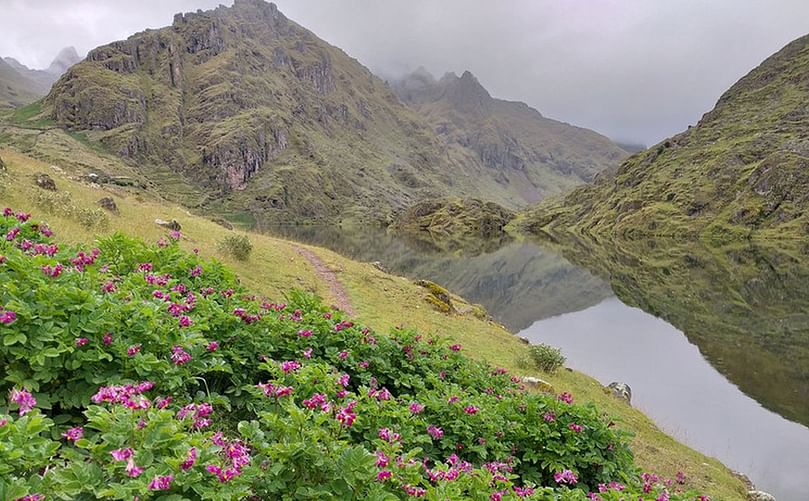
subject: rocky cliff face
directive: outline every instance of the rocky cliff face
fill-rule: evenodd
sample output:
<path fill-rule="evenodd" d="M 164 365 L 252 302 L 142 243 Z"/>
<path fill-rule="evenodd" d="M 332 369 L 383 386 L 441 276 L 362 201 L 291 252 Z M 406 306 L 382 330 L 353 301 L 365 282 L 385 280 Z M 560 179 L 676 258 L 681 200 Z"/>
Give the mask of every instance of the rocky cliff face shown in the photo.
<path fill-rule="evenodd" d="M 422 67 L 411 74 L 394 81 L 393 89 L 401 99 L 429 121 L 442 139 L 467 151 L 474 160 L 480 162 L 494 181 L 502 185 L 519 187 L 519 195 L 524 202 L 531 202 L 579 183 L 588 182 L 601 170 L 618 164 L 628 154 L 608 139 L 592 131 L 575 127 L 543 117 L 539 112 L 523 103 L 494 99 L 471 72 L 465 71 L 460 77 L 450 72 L 437 80 Z"/>
<path fill-rule="evenodd" d="M 400 103 L 383 82 L 342 52 L 285 17 L 274 4 L 258 0 L 236 0 L 233 6 L 176 15 L 170 27 L 146 31 L 92 50 L 84 61 L 68 71 L 45 100 L 47 113 L 64 127 L 82 131 L 116 153 L 139 164 L 147 174 L 153 165 L 166 165 L 184 175 L 211 207 L 225 205 L 267 220 L 337 217 L 353 206 L 360 214 L 383 214 L 430 193 L 449 191 L 448 162 L 442 158 L 439 143 L 426 125 Z M 470 182 L 460 182 L 461 188 L 475 190 Z"/>

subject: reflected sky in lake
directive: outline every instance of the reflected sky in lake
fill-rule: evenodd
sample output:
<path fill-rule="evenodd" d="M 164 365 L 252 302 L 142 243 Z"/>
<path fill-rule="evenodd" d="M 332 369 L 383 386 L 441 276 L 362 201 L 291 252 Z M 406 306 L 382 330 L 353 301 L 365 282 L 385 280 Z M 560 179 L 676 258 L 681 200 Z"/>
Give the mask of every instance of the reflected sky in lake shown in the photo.
<path fill-rule="evenodd" d="M 538 321 L 520 333 L 535 343 L 545 343 L 561 347 L 571 367 L 581 370 L 607 384 L 616 380 L 629 384 L 633 391 L 632 404 L 654 419 L 665 431 L 687 444 L 720 459 L 730 468 L 747 473 L 759 487 L 773 494 L 781 501 L 802 501 L 809 490 L 809 429 L 771 412 L 743 393 L 708 363 L 682 333 L 666 322 L 635 308 L 628 307 L 614 297 L 587 309 Z"/>

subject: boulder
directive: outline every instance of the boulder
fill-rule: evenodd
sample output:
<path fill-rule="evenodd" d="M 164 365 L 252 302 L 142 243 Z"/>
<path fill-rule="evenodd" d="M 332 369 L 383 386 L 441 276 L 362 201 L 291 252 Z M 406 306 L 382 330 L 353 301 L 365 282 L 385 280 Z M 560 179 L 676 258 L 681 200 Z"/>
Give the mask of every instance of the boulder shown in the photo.
<path fill-rule="evenodd" d="M 539 378 L 531 376 L 525 376 L 521 378 L 521 382 L 528 387 L 533 388 L 545 393 L 556 393 L 555 389 L 552 384 Z"/>
<path fill-rule="evenodd" d="M 57 191 L 57 187 L 55 182 L 48 174 L 44 173 L 38 173 L 35 177 L 35 182 L 37 186 L 43 189 L 50 191 Z"/>
<path fill-rule="evenodd" d="M 118 214 L 119 212 L 117 205 L 115 201 L 112 197 L 103 197 L 96 202 L 102 208 L 114 214 Z"/>
<path fill-rule="evenodd" d="M 0 158 L 0 171 L 4 171 L 6 170 L 6 166 L 4 161 L 3 160 L 1 156 Z"/>
<path fill-rule="evenodd" d="M 632 394 L 630 386 L 628 384 L 620 382 L 611 382 L 606 388 L 615 396 L 626 401 L 627 403 L 631 403 L 631 398 Z"/>
<path fill-rule="evenodd" d="M 770 494 L 763 491 L 757 490 L 749 490 L 748 493 L 748 499 L 751 501 L 776 501 L 776 498 Z"/>
<path fill-rule="evenodd" d="M 381 261 L 375 261 L 370 263 L 373 266 L 380 271 L 384 273 L 387 273 L 388 271 Z"/>
<path fill-rule="evenodd" d="M 170 221 L 166 221 L 158 218 L 159 219 L 155 219 L 155 224 L 169 230 L 176 231 L 180 231 L 181 227 L 180 223 L 174 219 Z"/>
<path fill-rule="evenodd" d="M 529 339 L 525 337 L 519 336 L 518 338 L 520 342 L 526 345 L 530 345 L 531 343 Z"/>

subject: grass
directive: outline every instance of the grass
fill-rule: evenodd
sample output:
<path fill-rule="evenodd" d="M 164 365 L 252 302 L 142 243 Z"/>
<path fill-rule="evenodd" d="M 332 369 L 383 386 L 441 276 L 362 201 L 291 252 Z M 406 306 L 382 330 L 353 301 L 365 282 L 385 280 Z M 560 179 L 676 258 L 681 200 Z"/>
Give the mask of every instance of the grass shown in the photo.
<path fill-rule="evenodd" d="M 360 321 L 382 331 L 401 324 L 429 333 L 445 335 L 464 345 L 466 352 L 517 374 L 525 373 L 518 364 L 528 353 L 528 347 L 496 322 L 478 319 L 471 313 L 446 315 L 435 310 L 424 300 L 428 292 L 407 279 L 382 272 L 370 264 L 349 260 L 331 251 L 258 234 L 249 234 L 254 249 L 248 260 L 241 262 L 218 251 L 217 243 L 227 236 L 242 233 L 228 230 L 211 221 L 191 214 L 182 208 L 118 187 L 93 188 L 70 179 L 68 175 L 51 170 L 47 164 L 8 149 L 0 149 L 0 154 L 8 166 L 8 175 L 1 180 L 0 203 L 24 210 L 38 212 L 32 201 L 38 188 L 30 181 L 32 173 L 46 171 L 54 177 L 61 190 L 69 190 L 75 203 L 92 208 L 102 196 L 113 196 L 119 208 L 120 216 L 111 216 L 108 232 L 119 231 L 154 242 L 166 232 L 153 223 L 155 218 L 179 220 L 185 237 L 183 245 L 189 249 L 197 247 L 203 256 L 214 256 L 226 263 L 237 273 L 244 285 L 257 292 L 279 299 L 286 290 L 297 288 L 317 293 L 327 301 L 332 301 L 328 286 L 319 279 L 312 265 L 297 252 L 296 247 L 305 247 L 319 256 L 337 275 L 344 286 Z M 606 393 L 597 380 L 575 371 L 561 370 L 552 375 L 540 375 L 559 391 L 571 391 L 579 402 L 593 402 L 621 427 L 634 433 L 633 445 L 638 465 L 672 478 L 680 470 L 685 472 L 689 485 L 698 490 L 710 493 L 714 499 L 745 500 L 745 486 L 720 462 L 696 452 L 665 434 L 645 415 Z M 53 216 L 48 221 L 62 241 L 77 243 L 94 241 L 95 235 L 74 220 Z M 454 303 L 463 304 L 462 299 L 453 297 Z"/>

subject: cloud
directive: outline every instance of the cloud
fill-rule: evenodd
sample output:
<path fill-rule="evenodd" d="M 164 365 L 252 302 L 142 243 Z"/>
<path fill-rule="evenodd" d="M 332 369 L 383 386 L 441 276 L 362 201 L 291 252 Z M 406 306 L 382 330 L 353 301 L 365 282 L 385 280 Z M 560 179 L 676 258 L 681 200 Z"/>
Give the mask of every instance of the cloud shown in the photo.
<path fill-rule="evenodd" d="M 647 0 L 512 0 L 504 2 L 461 0 L 412 0 L 399 2 L 375 0 L 277 0 L 280 9 L 292 19 L 353 56 L 380 75 L 396 75 L 422 65 L 435 73 L 472 71 L 494 96 L 527 102 L 547 116 L 594 129 L 618 140 L 652 143 L 686 128 L 712 107 L 719 95 L 748 71 L 790 41 L 809 32 L 809 3 L 804 0 L 677 0 L 651 2 Z M 174 12 L 213 8 L 221 0 L 145 0 L 128 2 L 108 0 L 0 0 L 5 29 L 0 37 L 0 54 L 12 55 L 33 66 L 45 67 L 60 48 L 73 44 L 81 52 L 141 30 L 170 24 Z"/>

